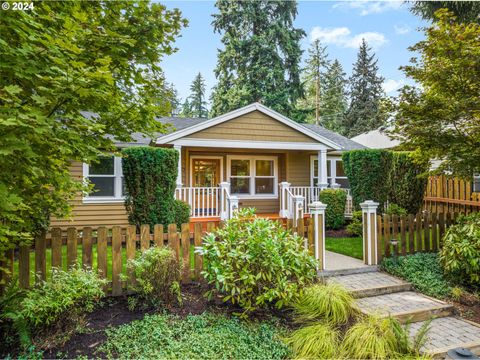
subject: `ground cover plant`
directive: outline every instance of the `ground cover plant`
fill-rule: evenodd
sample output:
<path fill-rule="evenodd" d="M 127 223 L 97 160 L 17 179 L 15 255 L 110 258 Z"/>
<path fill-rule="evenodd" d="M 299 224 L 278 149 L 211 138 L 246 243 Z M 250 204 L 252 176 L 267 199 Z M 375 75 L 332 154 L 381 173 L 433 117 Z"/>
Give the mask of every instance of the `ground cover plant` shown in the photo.
<path fill-rule="evenodd" d="M 317 278 L 316 270 L 317 262 L 304 247 L 304 239 L 284 229 L 282 225 L 277 222 L 266 219 L 255 217 L 253 209 L 243 209 L 233 218 L 227 221 L 224 226 L 207 235 L 203 239 L 203 246 L 196 249 L 204 258 L 205 265 L 202 273 L 206 281 L 214 287 L 208 292 L 208 296 L 220 295 L 224 301 L 237 305 L 243 309 L 243 315 L 256 310 L 273 306 L 281 308 L 288 304 L 302 293 L 303 288 L 313 283 Z"/>
<path fill-rule="evenodd" d="M 288 358 L 290 354 L 289 348 L 280 340 L 286 330 L 273 320 L 261 322 L 255 321 L 243 321 L 237 318 L 230 318 L 223 315 L 206 312 L 200 315 L 189 315 L 184 318 L 166 314 L 147 315 L 144 319 L 107 331 L 107 340 L 100 350 L 108 358 L 119 358 L 123 359 L 142 358 L 183 359 L 279 359 Z"/>

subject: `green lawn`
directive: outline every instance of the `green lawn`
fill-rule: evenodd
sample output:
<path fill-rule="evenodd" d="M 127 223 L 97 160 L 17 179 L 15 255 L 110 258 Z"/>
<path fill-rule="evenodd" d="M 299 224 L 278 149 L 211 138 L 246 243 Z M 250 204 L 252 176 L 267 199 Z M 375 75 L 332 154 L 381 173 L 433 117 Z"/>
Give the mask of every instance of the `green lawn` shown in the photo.
<path fill-rule="evenodd" d="M 338 253 L 349 256 L 359 259 L 363 259 L 363 241 L 361 237 L 349 238 L 336 238 L 326 237 L 326 250 Z"/>

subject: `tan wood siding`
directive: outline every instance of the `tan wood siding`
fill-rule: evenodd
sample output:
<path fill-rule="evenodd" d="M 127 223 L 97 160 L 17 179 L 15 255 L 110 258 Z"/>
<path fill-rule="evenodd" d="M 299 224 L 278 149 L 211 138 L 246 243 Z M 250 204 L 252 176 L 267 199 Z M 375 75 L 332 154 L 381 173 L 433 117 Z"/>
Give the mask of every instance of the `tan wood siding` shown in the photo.
<path fill-rule="evenodd" d="M 240 208 L 255 208 L 257 214 L 265 213 L 266 214 L 274 213 L 278 213 L 280 209 L 279 208 L 279 199 L 240 199 L 239 204 Z"/>
<path fill-rule="evenodd" d="M 287 153 L 287 181 L 293 186 L 310 186 L 310 155 L 314 153 L 299 151 L 296 152 L 292 151 Z"/>
<path fill-rule="evenodd" d="M 51 222 L 51 227 L 61 227 L 74 226 L 78 227 L 89 226 L 93 227 L 119 225 L 124 226 L 128 225 L 128 220 L 126 211 L 123 202 L 117 203 L 87 204 L 82 202 L 82 194 L 79 193 L 72 202 L 73 207 L 70 219 L 59 219 L 52 217 Z M 82 163 L 78 162 L 73 162 L 70 168 L 71 175 L 80 182 L 83 177 L 83 170 Z"/>
<path fill-rule="evenodd" d="M 258 111 L 254 111 L 249 113 L 225 122 L 197 132 L 188 136 L 188 138 L 214 139 L 231 140 L 271 141 L 284 142 L 301 142 L 318 143 L 318 141 Z"/>

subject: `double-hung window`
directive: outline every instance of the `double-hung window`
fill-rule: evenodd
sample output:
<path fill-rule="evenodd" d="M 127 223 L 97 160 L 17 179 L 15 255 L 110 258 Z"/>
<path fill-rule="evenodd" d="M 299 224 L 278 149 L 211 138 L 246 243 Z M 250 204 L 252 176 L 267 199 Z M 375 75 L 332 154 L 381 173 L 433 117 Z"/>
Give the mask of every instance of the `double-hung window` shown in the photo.
<path fill-rule="evenodd" d="M 93 188 L 89 194 L 84 197 L 84 202 L 98 202 L 121 201 L 123 200 L 123 179 L 121 157 L 106 156 L 100 158 L 97 162 L 90 164 L 83 164 L 83 170 L 84 178 L 91 184 L 93 184 Z"/>
<path fill-rule="evenodd" d="M 243 197 L 269 198 L 277 196 L 277 157 L 247 156 L 230 156 L 228 159 L 228 175 L 231 186 L 231 194 Z"/>
<path fill-rule="evenodd" d="M 342 159 L 338 158 L 331 158 L 327 160 L 327 177 L 330 188 L 334 184 L 338 184 L 342 188 L 349 188 L 349 184 L 348 179 L 344 171 Z M 317 186 L 318 180 L 318 160 L 316 156 L 312 156 L 311 161 L 311 186 Z"/>

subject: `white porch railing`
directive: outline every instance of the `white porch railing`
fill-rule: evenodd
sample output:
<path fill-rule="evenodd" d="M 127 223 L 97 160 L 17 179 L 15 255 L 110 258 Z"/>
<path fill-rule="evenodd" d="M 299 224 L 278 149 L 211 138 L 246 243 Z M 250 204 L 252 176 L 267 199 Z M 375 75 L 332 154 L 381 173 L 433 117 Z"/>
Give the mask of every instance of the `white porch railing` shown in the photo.
<path fill-rule="evenodd" d="M 182 187 L 176 189 L 175 193 L 176 199 L 183 201 L 190 205 L 191 210 L 189 215 L 193 218 L 212 217 L 219 217 L 221 208 L 220 199 L 220 187 Z"/>

